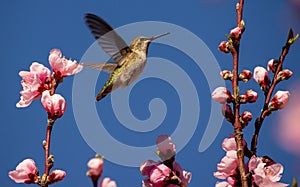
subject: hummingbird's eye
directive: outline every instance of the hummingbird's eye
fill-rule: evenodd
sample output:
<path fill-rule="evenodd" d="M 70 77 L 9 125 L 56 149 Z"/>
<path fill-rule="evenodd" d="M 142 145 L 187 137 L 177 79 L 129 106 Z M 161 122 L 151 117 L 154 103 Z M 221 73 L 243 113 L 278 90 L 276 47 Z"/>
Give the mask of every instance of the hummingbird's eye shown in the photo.
<path fill-rule="evenodd" d="M 142 42 L 146 40 L 145 38 L 140 38 L 141 43 Z"/>

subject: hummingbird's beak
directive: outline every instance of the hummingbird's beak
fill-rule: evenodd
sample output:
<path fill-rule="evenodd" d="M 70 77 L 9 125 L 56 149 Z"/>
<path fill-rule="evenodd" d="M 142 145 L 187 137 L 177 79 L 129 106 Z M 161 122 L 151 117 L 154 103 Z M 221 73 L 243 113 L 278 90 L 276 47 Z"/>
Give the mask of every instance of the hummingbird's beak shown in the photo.
<path fill-rule="evenodd" d="M 170 32 L 169 32 L 162 34 L 151 37 L 150 40 L 152 41 L 163 36 L 170 34 Z"/>

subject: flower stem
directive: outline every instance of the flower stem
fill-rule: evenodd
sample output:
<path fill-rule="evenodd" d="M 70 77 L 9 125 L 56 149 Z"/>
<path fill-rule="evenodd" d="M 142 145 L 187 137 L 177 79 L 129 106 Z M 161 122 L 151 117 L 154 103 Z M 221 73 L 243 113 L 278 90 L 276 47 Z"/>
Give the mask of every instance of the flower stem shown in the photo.
<path fill-rule="evenodd" d="M 93 186 L 93 187 L 97 187 L 98 182 L 98 178 L 97 180 L 92 180 Z"/>
<path fill-rule="evenodd" d="M 49 174 L 50 170 L 53 165 L 53 161 L 51 161 L 50 154 L 49 155 L 50 150 L 50 146 L 51 134 L 54 122 L 55 122 L 55 120 L 49 119 L 48 120 L 48 124 L 46 130 L 46 141 L 44 145 L 45 155 L 45 166 L 44 175 L 47 177 Z M 48 186 L 46 183 L 44 187 L 47 187 Z"/>
<path fill-rule="evenodd" d="M 276 86 L 278 82 L 277 77 L 277 76 L 282 69 L 282 66 L 285 58 L 289 51 L 290 47 L 293 43 L 294 42 L 290 42 L 291 40 L 295 38 L 293 33 L 292 29 L 290 29 L 287 41 L 285 45 L 282 49 L 282 52 L 279 58 L 279 62 L 275 72 L 274 75 L 269 91 L 265 95 L 265 100 L 264 104 L 260 117 L 257 118 L 255 122 L 255 131 L 252 138 L 251 145 L 251 151 L 253 155 L 256 155 L 258 139 L 259 133 L 262 126 L 264 120 L 266 116 L 268 116 L 269 111 L 268 109 L 268 105 L 271 99 L 271 97 Z"/>
<path fill-rule="evenodd" d="M 233 103 L 234 107 L 234 135 L 237 146 L 238 167 L 241 179 L 242 187 L 248 187 L 248 184 L 246 175 L 245 170 L 244 155 L 243 140 L 243 136 L 242 127 L 240 123 L 239 117 L 240 117 L 239 113 L 240 113 L 239 92 L 238 82 L 239 80 L 238 72 L 239 58 L 239 54 L 240 38 L 236 40 L 238 41 L 234 41 L 234 48 L 230 50 L 233 58 L 233 72 L 232 70 L 233 76 L 232 83 L 233 97 L 235 98 L 235 102 Z M 236 8 L 237 16 L 237 27 L 241 27 L 242 15 L 244 2 L 245 1 L 241 0 Z"/>

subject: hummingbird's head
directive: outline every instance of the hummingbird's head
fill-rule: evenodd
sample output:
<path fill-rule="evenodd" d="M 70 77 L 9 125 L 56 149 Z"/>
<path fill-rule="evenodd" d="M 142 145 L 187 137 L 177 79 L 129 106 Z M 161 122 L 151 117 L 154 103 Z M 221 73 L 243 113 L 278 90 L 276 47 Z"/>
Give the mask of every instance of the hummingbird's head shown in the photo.
<path fill-rule="evenodd" d="M 131 50 L 132 49 L 146 51 L 146 53 L 150 43 L 154 40 L 161 37 L 166 35 L 170 33 L 163 33 L 165 34 L 161 34 L 156 36 L 151 37 L 141 36 L 137 37 L 134 39 L 132 41 L 130 45 Z"/>

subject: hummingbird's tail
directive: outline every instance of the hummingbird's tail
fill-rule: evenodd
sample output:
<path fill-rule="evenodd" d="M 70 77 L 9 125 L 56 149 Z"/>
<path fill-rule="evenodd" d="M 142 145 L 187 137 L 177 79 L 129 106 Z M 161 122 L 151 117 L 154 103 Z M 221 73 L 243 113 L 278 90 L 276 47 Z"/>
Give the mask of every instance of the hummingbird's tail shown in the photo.
<path fill-rule="evenodd" d="M 112 92 L 113 85 L 109 85 L 109 86 L 104 87 L 98 94 L 96 97 L 96 101 L 100 101 L 102 99 L 111 92 Z"/>

